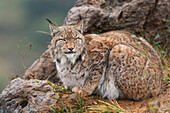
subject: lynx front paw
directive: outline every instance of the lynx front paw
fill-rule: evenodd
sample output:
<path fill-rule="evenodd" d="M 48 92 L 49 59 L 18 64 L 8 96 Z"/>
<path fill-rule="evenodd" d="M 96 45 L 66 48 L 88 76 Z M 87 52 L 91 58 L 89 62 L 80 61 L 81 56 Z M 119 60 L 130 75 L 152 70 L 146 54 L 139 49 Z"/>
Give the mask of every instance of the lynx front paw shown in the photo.
<path fill-rule="evenodd" d="M 73 100 L 77 98 L 78 96 L 78 94 L 76 93 L 74 93 L 70 95 L 70 99 Z"/>
<path fill-rule="evenodd" d="M 77 86 L 73 88 L 72 91 L 73 93 L 74 91 L 74 93 L 70 95 L 70 99 L 76 99 L 77 97 L 81 97 L 90 95 L 90 93 L 86 90 L 79 86 Z"/>
<path fill-rule="evenodd" d="M 83 89 L 79 86 L 75 86 L 74 88 L 73 86 L 72 92 L 79 93 L 79 94 L 83 93 Z"/>
<path fill-rule="evenodd" d="M 84 96 L 87 96 L 91 94 L 86 90 L 79 86 L 75 86 L 72 90 L 72 92 L 74 92 Z"/>
<path fill-rule="evenodd" d="M 74 93 L 70 95 L 70 99 L 74 100 L 75 99 L 79 96 L 82 96 L 83 94 L 83 89 L 79 86 L 77 86 L 73 88 L 72 91 L 73 93 L 74 91 Z"/>

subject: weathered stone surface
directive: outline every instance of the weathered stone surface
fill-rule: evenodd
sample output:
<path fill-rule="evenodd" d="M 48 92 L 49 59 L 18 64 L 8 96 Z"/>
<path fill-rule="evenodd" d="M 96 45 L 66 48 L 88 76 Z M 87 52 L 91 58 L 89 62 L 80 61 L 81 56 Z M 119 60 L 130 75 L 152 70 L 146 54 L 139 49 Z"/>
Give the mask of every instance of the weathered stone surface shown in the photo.
<path fill-rule="evenodd" d="M 53 82 L 54 83 L 60 83 L 60 80 L 57 75 L 57 72 L 55 64 L 52 59 L 50 55 L 49 50 L 46 50 L 40 58 L 41 59 L 37 59 L 32 65 L 32 66 L 27 69 L 23 77 L 25 79 L 31 79 L 35 78 L 33 79 L 45 80 L 47 79 Z"/>
<path fill-rule="evenodd" d="M 54 99 L 53 100 L 52 96 L 58 97 L 59 96 L 55 93 L 54 93 L 52 88 L 46 80 L 40 81 L 42 80 L 26 80 L 19 78 L 12 80 L 9 85 L 5 88 L 0 96 L 0 113 L 13 113 L 32 112 L 32 113 L 40 111 L 44 111 L 44 112 L 48 110 L 46 106 L 47 105 L 52 105 L 56 103 L 58 101 Z"/>
<path fill-rule="evenodd" d="M 80 20 L 78 15 L 80 14 L 84 20 L 84 25 L 85 23 L 84 31 L 86 32 L 99 31 L 106 32 L 104 31 L 119 30 L 123 30 L 131 32 L 135 32 L 137 34 L 143 35 L 151 44 L 155 42 L 159 42 L 159 40 L 163 47 L 164 46 L 168 47 L 170 43 L 170 33 L 169 29 L 170 25 L 170 0 L 78 0 L 73 8 L 68 12 L 67 16 L 64 21 L 64 25 L 73 25 L 77 24 Z M 157 39 L 154 38 L 157 36 Z"/>

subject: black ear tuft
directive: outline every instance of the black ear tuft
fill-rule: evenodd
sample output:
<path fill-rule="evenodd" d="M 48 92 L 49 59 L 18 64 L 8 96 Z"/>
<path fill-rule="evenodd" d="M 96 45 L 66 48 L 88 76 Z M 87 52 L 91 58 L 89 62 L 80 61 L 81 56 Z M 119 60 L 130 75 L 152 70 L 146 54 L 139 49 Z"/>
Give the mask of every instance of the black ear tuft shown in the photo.
<path fill-rule="evenodd" d="M 82 17 L 80 13 L 79 15 L 78 15 L 80 20 L 82 20 Z"/>
<path fill-rule="evenodd" d="M 49 22 L 49 27 L 50 29 L 52 37 L 53 36 L 61 30 L 53 24 L 48 18 L 44 18 Z"/>
<path fill-rule="evenodd" d="M 52 23 L 48 18 L 45 18 L 51 25 Z"/>
<path fill-rule="evenodd" d="M 82 20 L 75 26 L 74 27 L 75 29 L 79 31 L 79 32 L 83 34 L 83 30 L 84 32 L 83 27 L 83 20 Z"/>

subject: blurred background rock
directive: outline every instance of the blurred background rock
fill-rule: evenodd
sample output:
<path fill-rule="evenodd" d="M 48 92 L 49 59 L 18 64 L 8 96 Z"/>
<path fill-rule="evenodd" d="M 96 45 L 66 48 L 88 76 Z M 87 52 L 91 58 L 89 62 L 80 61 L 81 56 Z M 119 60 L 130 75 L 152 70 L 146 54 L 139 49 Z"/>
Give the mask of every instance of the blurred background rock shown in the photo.
<path fill-rule="evenodd" d="M 49 35 L 42 33 L 36 31 L 42 31 L 49 32 L 48 23 L 49 22 L 46 22 L 44 18 L 47 17 L 49 18 L 55 23 L 59 26 L 63 24 L 62 23 L 69 9 L 73 6 L 76 1 L 77 0 L 14 0 L 1 0 L 0 3 L 0 93 L 7 85 L 11 79 L 17 76 L 22 76 L 24 72 L 24 70 L 30 66 L 35 60 L 39 58 L 41 54 L 45 51 L 51 39 Z"/>

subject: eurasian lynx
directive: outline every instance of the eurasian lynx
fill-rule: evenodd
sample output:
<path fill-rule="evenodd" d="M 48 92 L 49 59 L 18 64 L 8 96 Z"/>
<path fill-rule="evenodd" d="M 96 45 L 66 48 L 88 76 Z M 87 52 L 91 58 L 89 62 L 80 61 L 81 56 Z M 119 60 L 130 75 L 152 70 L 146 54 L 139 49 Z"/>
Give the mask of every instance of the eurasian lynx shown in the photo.
<path fill-rule="evenodd" d="M 83 36 L 83 21 L 81 21 L 75 26 L 65 26 L 57 27 L 53 24 L 47 19 L 49 21 L 51 34 L 53 38 L 51 42 L 50 53 L 53 60 L 55 62 L 59 77 L 60 77 L 65 87 L 70 89 L 74 92 L 73 96 L 77 94 L 77 93 L 85 95 L 85 96 L 90 95 L 93 93 L 101 95 L 110 99 L 120 98 L 127 99 L 139 100 L 158 95 L 162 88 L 162 67 L 161 62 L 159 57 L 155 51 L 144 39 L 135 37 L 135 36 L 129 33 L 120 31 L 114 31 L 108 32 L 98 35 L 90 34 Z M 91 39 L 87 44 L 86 40 Z"/>

